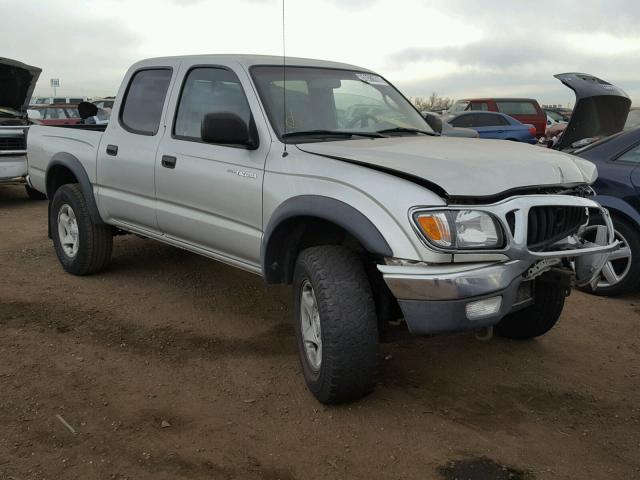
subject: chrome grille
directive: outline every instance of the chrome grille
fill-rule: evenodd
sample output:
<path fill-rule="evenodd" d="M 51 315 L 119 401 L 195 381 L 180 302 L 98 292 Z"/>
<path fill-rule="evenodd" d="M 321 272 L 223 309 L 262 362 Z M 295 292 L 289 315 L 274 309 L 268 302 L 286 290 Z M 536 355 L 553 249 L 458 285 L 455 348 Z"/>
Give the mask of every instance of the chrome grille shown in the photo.
<path fill-rule="evenodd" d="M 0 151 L 22 151 L 26 149 L 26 142 L 24 136 L 18 137 L 8 137 L 0 136 Z"/>
<path fill-rule="evenodd" d="M 587 221 L 587 214 L 586 209 L 582 207 L 564 206 L 534 206 L 529 211 L 528 220 L 527 241 L 527 245 L 530 250 L 536 251 L 542 250 L 546 247 L 572 234 L 577 232 L 578 228 Z"/>

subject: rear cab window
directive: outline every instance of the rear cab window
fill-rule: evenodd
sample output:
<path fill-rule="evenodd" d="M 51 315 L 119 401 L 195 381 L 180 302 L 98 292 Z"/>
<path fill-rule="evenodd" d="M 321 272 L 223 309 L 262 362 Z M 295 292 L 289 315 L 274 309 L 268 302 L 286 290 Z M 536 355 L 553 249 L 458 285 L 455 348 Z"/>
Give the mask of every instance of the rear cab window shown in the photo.
<path fill-rule="evenodd" d="M 165 101 L 173 70 L 169 68 L 151 68 L 137 71 L 132 77 L 127 88 L 120 113 L 120 123 L 123 128 L 131 133 L 142 135 L 153 136 L 157 134 L 160 124 Z"/>

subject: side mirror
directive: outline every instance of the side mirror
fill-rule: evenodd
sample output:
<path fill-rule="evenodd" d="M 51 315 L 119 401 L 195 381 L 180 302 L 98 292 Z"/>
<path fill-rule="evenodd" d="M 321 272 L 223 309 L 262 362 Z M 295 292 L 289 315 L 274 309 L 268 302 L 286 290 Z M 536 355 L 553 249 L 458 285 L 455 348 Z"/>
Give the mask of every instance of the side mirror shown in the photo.
<path fill-rule="evenodd" d="M 441 118 L 435 115 L 429 114 L 428 113 L 424 115 L 425 120 L 434 131 L 441 134 L 443 129 L 443 122 Z"/>
<path fill-rule="evenodd" d="M 228 112 L 207 113 L 204 117 L 201 126 L 201 137 L 204 142 L 208 143 L 226 145 L 240 145 L 252 149 L 257 148 L 257 143 L 251 130 L 244 120 L 234 113 Z"/>

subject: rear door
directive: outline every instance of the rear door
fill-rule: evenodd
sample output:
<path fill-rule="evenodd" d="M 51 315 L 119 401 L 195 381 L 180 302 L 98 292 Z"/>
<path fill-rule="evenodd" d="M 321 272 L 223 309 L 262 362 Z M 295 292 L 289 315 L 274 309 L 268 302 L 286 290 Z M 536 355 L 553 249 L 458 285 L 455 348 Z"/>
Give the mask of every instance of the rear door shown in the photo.
<path fill-rule="evenodd" d="M 546 115 L 535 101 L 531 100 L 498 100 L 496 102 L 497 110 L 518 120 L 524 124 L 530 124 L 536 127 L 536 137 L 542 137 L 545 133 L 547 122 Z"/>
<path fill-rule="evenodd" d="M 251 113 L 260 111 L 253 89 L 246 74 L 227 65 L 212 65 L 184 64 L 170 106 L 172 116 L 155 165 L 157 182 L 157 215 L 159 227 L 166 236 L 205 251 L 215 257 L 254 271 L 259 271 L 262 228 L 262 186 L 265 162 L 270 145 L 270 139 L 264 118 Z M 217 112 L 234 113 L 247 123 L 255 125 L 259 139 L 259 148 L 251 150 L 245 147 L 204 143 L 201 137 L 201 125 L 205 114 Z"/>
<path fill-rule="evenodd" d="M 155 180 L 154 169 L 158 147 L 165 129 L 163 120 L 169 91 L 174 73 L 179 65 L 178 61 L 167 61 L 164 65 L 141 68 L 128 74 L 119 95 L 122 99 L 117 118 L 113 117 L 102 139 L 97 156 L 97 176 L 99 188 L 99 207 L 106 220 L 127 226 L 152 232 L 158 232 L 155 204 Z"/>

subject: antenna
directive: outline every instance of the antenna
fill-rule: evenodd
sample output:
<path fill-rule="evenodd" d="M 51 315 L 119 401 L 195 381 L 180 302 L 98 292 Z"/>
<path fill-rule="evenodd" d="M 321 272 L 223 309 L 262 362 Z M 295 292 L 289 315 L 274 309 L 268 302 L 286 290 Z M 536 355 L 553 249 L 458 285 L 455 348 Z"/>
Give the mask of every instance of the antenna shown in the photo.
<path fill-rule="evenodd" d="M 286 53 L 285 30 L 285 0 L 282 0 L 282 41 L 283 63 L 283 116 L 284 114 L 283 133 L 286 134 L 287 132 L 287 120 L 286 97 Z M 285 157 L 288 155 L 286 141 L 284 144 L 284 150 L 282 156 Z"/>

